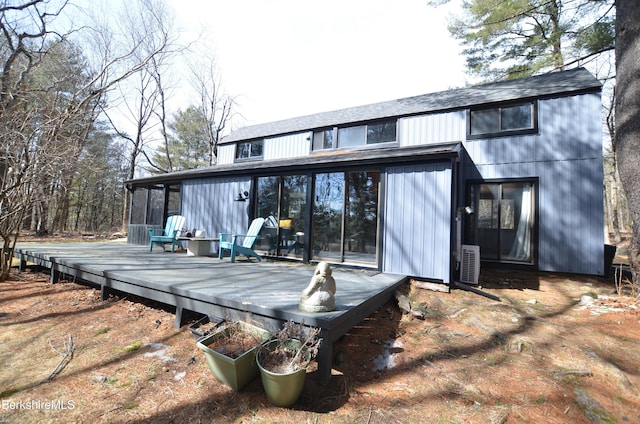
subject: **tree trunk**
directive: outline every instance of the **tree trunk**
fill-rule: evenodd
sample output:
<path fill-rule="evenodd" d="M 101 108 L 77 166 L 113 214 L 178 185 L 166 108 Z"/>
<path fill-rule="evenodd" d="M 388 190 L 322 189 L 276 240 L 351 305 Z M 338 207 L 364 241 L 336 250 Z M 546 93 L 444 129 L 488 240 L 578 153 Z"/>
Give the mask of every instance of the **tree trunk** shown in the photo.
<path fill-rule="evenodd" d="M 625 190 L 632 226 L 632 238 L 629 250 L 629 257 L 633 278 L 633 284 L 640 290 L 640 138 L 640 80 L 638 76 L 640 72 L 640 8 L 637 4 L 637 0 L 616 0 L 616 69 L 617 89 L 615 106 L 616 132 L 616 150 L 620 176 Z"/>

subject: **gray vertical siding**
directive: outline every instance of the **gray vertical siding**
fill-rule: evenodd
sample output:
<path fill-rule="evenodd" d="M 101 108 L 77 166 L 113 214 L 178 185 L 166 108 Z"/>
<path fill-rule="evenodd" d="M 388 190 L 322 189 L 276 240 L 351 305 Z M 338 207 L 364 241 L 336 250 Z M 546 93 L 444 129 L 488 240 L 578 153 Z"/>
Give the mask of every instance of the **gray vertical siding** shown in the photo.
<path fill-rule="evenodd" d="M 452 170 L 449 162 L 387 168 L 386 172 L 385 203 L 383 238 L 383 271 L 442 281 L 449 284 L 449 275 L 451 244 L 451 196 Z"/>
<path fill-rule="evenodd" d="M 271 160 L 295 158 L 309 155 L 310 151 L 312 132 L 305 132 L 277 137 L 264 139 L 264 160 Z"/>
<path fill-rule="evenodd" d="M 235 144 L 227 144 L 223 145 L 219 145 L 218 148 L 217 164 L 222 165 L 233 164 L 235 157 Z"/>
<path fill-rule="evenodd" d="M 602 275 L 604 271 L 604 232 L 602 135 L 600 98 L 598 93 L 539 101 L 539 135 L 533 135 L 468 141 L 464 143 L 470 158 L 463 171 L 467 179 L 486 179 L 539 178 L 538 203 L 538 266 L 540 270 Z M 464 197 L 465 187 L 460 187 L 460 196 Z"/>
<path fill-rule="evenodd" d="M 399 119 L 398 122 L 398 141 L 401 147 L 420 145 L 424 145 L 460 141 L 466 139 L 466 111 L 462 110 L 453 112 L 439 113 L 435 113 Z"/>
<path fill-rule="evenodd" d="M 594 93 L 540 100 L 538 104 L 538 134 L 473 140 L 466 140 L 466 109 L 406 117 L 398 120 L 398 144 L 403 147 L 462 141 L 467 153 L 458 186 L 460 205 L 464 203 L 466 184 L 469 180 L 520 179 L 536 178 L 539 182 L 538 193 L 538 265 L 540 270 L 592 274 L 603 274 L 604 224 L 602 188 L 601 107 L 599 93 Z M 450 162 L 393 167 L 386 169 L 382 264 L 383 271 L 400 273 L 449 283 L 451 260 L 451 202 L 452 172 Z M 189 180 L 184 182 L 182 192 L 183 207 L 189 228 L 205 229 L 210 236 L 222 232 L 243 232 L 248 226 L 249 204 L 232 201 L 240 190 L 250 190 L 250 178 L 230 178 Z M 309 155 L 311 131 L 264 139 L 264 160 L 292 159 Z M 234 163 L 234 144 L 220 145 L 218 164 Z"/>
<path fill-rule="evenodd" d="M 487 139 L 469 140 L 464 143 L 465 148 L 475 164 L 525 163 L 532 162 L 602 158 L 602 129 L 600 96 L 596 94 L 587 94 L 538 101 L 538 118 L 539 134 L 513 137 L 496 137 Z"/>
<path fill-rule="evenodd" d="M 249 202 L 239 202 L 233 201 L 240 191 L 252 191 L 251 178 L 209 178 L 184 181 L 182 188 L 182 209 L 186 218 L 186 226 L 190 229 L 205 229 L 208 236 L 217 236 L 219 232 L 240 233 L 245 232 L 249 225 Z"/>

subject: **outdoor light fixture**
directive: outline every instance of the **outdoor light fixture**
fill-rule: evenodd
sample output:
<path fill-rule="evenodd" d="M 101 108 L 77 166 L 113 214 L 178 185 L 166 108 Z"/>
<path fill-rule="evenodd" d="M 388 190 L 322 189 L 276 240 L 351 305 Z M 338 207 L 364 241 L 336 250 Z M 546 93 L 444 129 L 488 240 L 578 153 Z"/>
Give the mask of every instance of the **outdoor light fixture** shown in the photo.
<path fill-rule="evenodd" d="M 244 202 L 247 200 L 248 200 L 249 193 L 246 191 L 240 191 L 234 200 L 238 202 Z"/>

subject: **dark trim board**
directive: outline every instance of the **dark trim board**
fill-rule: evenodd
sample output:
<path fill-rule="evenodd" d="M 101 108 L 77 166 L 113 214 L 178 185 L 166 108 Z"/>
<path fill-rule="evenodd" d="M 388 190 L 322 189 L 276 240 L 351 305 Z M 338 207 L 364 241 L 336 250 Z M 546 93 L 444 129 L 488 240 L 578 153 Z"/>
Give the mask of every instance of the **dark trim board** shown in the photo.
<path fill-rule="evenodd" d="M 233 264 L 227 258 L 186 256 L 183 252 L 173 253 L 159 251 L 149 252 L 148 247 L 119 243 L 83 243 L 79 244 L 23 243 L 16 247 L 14 256 L 20 259 L 22 269 L 27 261 L 51 270 L 51 282 L 55 283 L 61 274 L 99 286 L 104 298 L 111 289 L 132 294 L 176 307 L 176 326 L 183 326 L 183 312 L 188 311 L 235 320 L 252 319 L 271 331 L 278 329 L 287 320 L 320 328 L 323 341 L 318 357 L 318 380 L 323 385 L 330 380 L 332 363 L 332 344 L 356 325 L 393 298 L 396 289 L 408 279 L 404 275 L 380 273 L 375 271 L 333 268 L 333 275 L 336 281 L 336 310 L 326 313 L 307 313 L 298 308 L 301 293 L 309 283 L 315 266 L 297 263 L 266 261 L 259 262 L 239 261 Z"/>

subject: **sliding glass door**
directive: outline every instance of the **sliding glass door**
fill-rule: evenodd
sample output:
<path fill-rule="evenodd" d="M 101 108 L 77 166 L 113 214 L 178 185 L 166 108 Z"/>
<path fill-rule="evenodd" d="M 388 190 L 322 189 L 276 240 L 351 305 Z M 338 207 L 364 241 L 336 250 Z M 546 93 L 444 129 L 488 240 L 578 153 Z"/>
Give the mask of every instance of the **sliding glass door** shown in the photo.
<path fill-rule="evenodd" d="M 355 171 L 353 172 L 321 173 L 315 175 L 313 215 L 312 220 L 312 248 L 312 259 L 342 262 L 367 263 L 377 264 L 378 238 L 379 194 L 380 175 L 379 171 Z"/>
<path fill-rule="evenodd" d="M 380 171 L 350 171 L 322 173 L 315 174 L 311 183 L 312 175 L 293 175 L 260 177 L 256 179 L 255 215 L 266 219 L 265 224 L 254 246 L 259 253 L 281 257 L 376 265 L 378 260 L 378 230 Z M 311 205 L 307 205 L 307 194 L 309 187 L 313 187 Z"/>
<path fill-rule="evenodd" d="M 277 176 L 261 177 L 257 179 L 256 216 L 262 217 L 266 219 L 265 223 L 255 247 L 262 253 L 276 256 L 302 258 L 304 245 L 304 228 L 306 207 L 307 175 L 293 175 L 291 176 Z"/>
<path fill-rule="evenodd" d="M 474 208 L 474 214 L 467 219 L 466 243 L 480 245 L 481 259 L 491 261 L 533 264 L 535 257 L 535 245 L 534 241 L 535 229 L 535 186 L 533 182 L 504 182 L 500 183 L 482 183 L 469 185 L 469 204 Z"/>

